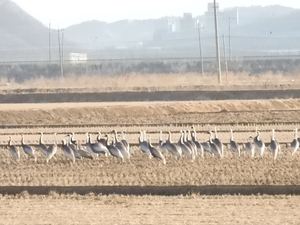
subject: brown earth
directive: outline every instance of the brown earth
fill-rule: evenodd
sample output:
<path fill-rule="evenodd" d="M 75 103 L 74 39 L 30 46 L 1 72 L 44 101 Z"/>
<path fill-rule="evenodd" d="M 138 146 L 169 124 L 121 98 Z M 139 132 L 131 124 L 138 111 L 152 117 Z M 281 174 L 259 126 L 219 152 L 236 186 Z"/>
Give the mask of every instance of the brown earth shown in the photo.
<path fill-rule="evenodd" d="M 272 100 L 249 100 L 239 101 L 236 100 L 218 101 L 173 102 L 142 102 L 120 103 L 72 103 L 50 104 L 0 104 L 0 124 L 72 124 L 129 123 L 133 124 L 140 123 L 165 123 L 188 122 L 195 123 L 208 122 L 212 123 L 221 122 L 238 122 L 289 121 L 299 121 L 298 110 L 300 110 L 300 99 L 293 99 L 281 100 L 276 99 Z M 279 112 L 275 110 L 284 110 L 284 112 Z"/>
<path fill-rule="evenodd" d="M 281 224 L 299 224 L 300 216 L 299 217 L 300 196 L 269 196 L 265 195 L 259 196 L 205 196 L 197 195 L 168 197 L 164 196 L 126 196 L 114 195 L 104 196 L 91 194 L 82 196 L 76 194 L 70 195 L 60 195 L 53 193 L 47 196 L 30 196 L 26 192 L 15 196 L 0 196 L 0 224 L 108 224 L 197 224 Z"/>

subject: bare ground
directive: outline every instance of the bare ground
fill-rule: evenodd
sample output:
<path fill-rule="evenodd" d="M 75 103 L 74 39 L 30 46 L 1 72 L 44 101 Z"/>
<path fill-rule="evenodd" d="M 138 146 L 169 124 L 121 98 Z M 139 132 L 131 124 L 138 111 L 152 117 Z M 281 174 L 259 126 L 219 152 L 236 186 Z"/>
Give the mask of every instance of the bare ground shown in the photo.
<path fill-rule="evenodd" d="M 70 195 L 59 195 L 53 192 L 48 196 L 31 196 L 26 193 L 22 193 L 16 196 L 0 196 L 1 201 L 0 208 L 0 224 L 108 224 L 196 224 L 294 224 L 299 224 L 300 216 L 299 217 L 300 196 L 269 196 L 265 195 L 259 196 L 203 196 L 197 195 L 168 197 L 160 196 L 124 196 L 116 195 L 104 196 L 91 194 L 82 196 L 76 194 Z"/>
<path fill-rule="evenodd" d="M 276 99 L 272 100 L 217 101 L 193 102 L 148 102 L 116 103 L 72 103 L 50 104 L 0 104 L 0 124 L 77 124 L 118 123 L 147 123 L 190 122 L 194 123 L 207 122 L 215 123 L 216 122 L 233 122 L 238 121 L 242 122 L 273 121 L 298 121 L 298 112 L 294 110 L 300 110 L 300 99 L 293 99 L 281 100 Z M 273 110 L 286 110 L 286 112 L 271 111 Z M 211 112 L 218 112 L 216 114 Z"/>

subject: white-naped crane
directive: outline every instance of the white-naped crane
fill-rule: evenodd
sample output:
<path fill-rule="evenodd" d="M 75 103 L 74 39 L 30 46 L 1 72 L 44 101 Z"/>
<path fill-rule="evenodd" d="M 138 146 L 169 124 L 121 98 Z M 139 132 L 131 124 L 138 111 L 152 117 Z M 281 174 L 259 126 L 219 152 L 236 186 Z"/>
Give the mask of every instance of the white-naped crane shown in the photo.
<path fill-rule="evenodd" d="M 148 135 L 149 141 L 149 148 L 152 156 L 155 158 L 161 159 L 163 162 L 163 164 L 166 164 L 166 162 L 165 158 L 161 152 L 156 148 L 152 145 L 151 141 L 151 137 L 152 136 Z"/>
<path fill-rule="evenodd" d="M 138 141 L 139 141 L 139 145 L 142 152 L 147 154 L 150 159 L 152 158 L 151 151 L 150 153 L 149 143 L 145 140 L 144 133 L 143 131 L 140 131 L 140 135 Z"/>
<path fill-rule="evenodd" d="M 220 147 L 215 143 L 215 139 L 212 139 L 212 135 L 213 137 L 212 133 L 214 132 L 210 131 L 211 135 L 210 136 L 210 141 L 209 139 L 210 143 L 210 147 L 211 151 L 212 154 L 220 157 L 221 159 L 222 157 L 222 155 Z"/>
<path fill-rule="evenodd" d="M 73 151 L 74 155 L 76 159 L 81 159 L 81 156 L 77 149 L 77 144 L 76 144 L 77 142 L 74 137 L 74 132 L 71 133 L 67 135 L 69 138 L 67 142 L 67 144 Z"/>
<path fill-rule="evenodd" d="M 65 156 L 73 162 L 74 165 L 75 162 L 75 156 L 73 151 L 67 144 L 67 142 L 64 138 L 62 141 L 62 144 L 61 148 Z"/>
<path fill-rule="evenodd" d="M 203 146 L 204 151 L 209 152 L 207 153 L 213 154 L 211 150 L 210 142 L 212 139 L 213 134 L 210 130 L 209 134 L 209 138 L 208 141 L 205 141 L 200 144 Z"/>
<path fill-rule="evenodd" d="M 114 143 L 117 148 L 119 149 L 122 154 L 124 159 L 130 159 L 130 153 L 127 149 L 126 147 L 123 143 L 123 142 L 119 140 L 117 131 L 115 130 L 113 130 L 114 136 L 115 137 L 114 140 L 115 143 Z"/>
<path fill-rule="evenodd" d="M 186 146 L 191 150 L 192 155 L 192 159 L 195 159 L 195 150 L 193 146 L 189 141 L 188 143 L 187 137 L 187 133 L 184 129 L 183 131 L 180 132 L 183 132 L 184 136 L 183 137 L 183 141 Z"/>
<path fill-rule="evenodd" d="M 181 158 L 182 152 L 180 146 L 176 145 L 178 144 L 173 143 L 171 133 L 171 131 L 168 131 L 168 134 L 169 132 L 168 138 L 165 143 L 165 147 L 170 153 L 179 158 L 180 156 Z"/>
<path fill-rule="evenodd" d="M 44 144 L 43 139 L 43 132 L 40 132 L 39 144 L 38 148 L 43 154 L 43 155 L 47 157 L 47 155 L 48 147 Z"/>
<path fill-rule="evenodd" d="M 88 137 L 89 143 L 91 147 L 93 152 L 97 154 L 103 154 L 107 157 L 109 154 L 109 152 L 106 146 L 103 145 L 99 142 L 91 143 L 91 134 L 88 134 Z"/>
<path fill-rule="evenodd" d="M 167 144 L 163 141 L 162 135 L 162 131 L 160 131 L 159 138 L 159 140 L 158 145 L 164 155 L 165 154 L 167 153 L 167 149 L 165 145 Z"/>
<path fill-rule="evenodd" d="M 125 137 L 125 131 L 122 130 L 121 133 L 122 137 L 121 141 L 126 148 L 127 152 L 130 153 L 130 145 L 127 141 Z"/>
<path fill-rule="evenodd" d="M 101 133 L 99 130 L 97 137 L 97 142 L 101 143 L 103 146 L 106 146 L 107 138 L 105 138 L 101 137 Z"/>
<path fill-rule="evenodd" d="M 195 159 L 195 156 L 192 151 L 188 145 L 187 146 L 185 141 L 184 143 L 184 133 L 181 129 L 180 132 L 180 138 L 177 144 L 180 148 L 182 153 L 182 155 L 188 156 L 186 157 L 193 159 L 191 160 Z"/>
<path fill-rule="evenodd" d="M 230 149 L 234 152 L 238 154 L 239 157 L 241 153 L 241 149 L 237 142 L 234 140 L 233 134 L 233 130 L 231 129 L 230 129 L 230 142 L 229 146 L 230 144 Z"/>
<path fill-rule="evenodd" d="M 30 157 L 34 158 L 35 163 L 37 160 L 36 152 L 35 152 L 34 148 L 30 147 L 30 146 L 25 144 L 24 137 L 23 133 L 22 135 L 21 133 L 21 144 L 23 149 L 25 153 L 26 154 Z"/>
<path fill-rule="evenodd" d="M 253 139 L 251 135 L 248 137 L 248 142 L 243 145 L 243 146 L 245 150 L 245 151 L 249 153 L 251 157 L 254 157 L 254 152 L 255 154 L 254 150 L 255 152 L 255 147 L 253 143 Z"/>
<path fill-rule="evenodd" d="M 20 152 L 18 148 L 14 145 L 12 145 L 12 138 L 10 135 L 9 138 L 8 144 L 9 150 L 13 158 L 18 159 L 16 160 L 20 160 Z"/>
<path fill-rule="evenodd" d="M 56 154 L 57 150 L 57 142 L 56 135 L 58 134 L 54 133 L 54 140 L 52 145 L 49 145 L 49 146 L 46 152 L 46 162 L 48 165 L 49 160 Z"/>
<path fill-rule="evenodd" d="M 97 158 L 98 156 L 98 154 L 93 151 L 90 141 L 90 137 L 88 133 L 86 133 L 86 149 L 88 153 L 90 153 L 93 158 Z"/>
<path fill-rule="evenodd" d="M 220 150 L 220 157 L 223 157 L 224 155 L 224 146 L 220 139 L 218 137 L 217 131 L 217 127 L 214 128 L 215 132 L 215 139 L 214 137 L 213 142 L 217 145 Z"/>
<path fill-rule="evenodd" d="M 187 143 L 189 143 L 193 152 L 193 153 L 196 157 L 198 154 L 197 146 L 196 145 L 191 139 L 191 131 L 189 130 L 185 133 L 187 133 Z"/>
<path fill-rule="evenodd" d="M 275 131 L 276 130 L 272 129 L 271 141 L 270 142 L 269 148 L 273 154 L 274 161 L 275 160 L 276 160 L 278 153 L 279 152 L 281 147 L 280 146 L 279 142 L 276 140 L 275 139 Z"/>
<path fill-rule="evenodd" d="M 297 128 L 296 128 L 292 131 L 294 131 L 294 138 L 290 145 L 290 147 L 292 151 L 292 156 L 295 154 L 299 147 L 299 138 L 297 132 Z"/>
<path fill-rule="evenodd" d="M 197 148 L 197 153 L 200 154 L 201 157 L 205 156 L 204 155 L 204 149 L 202 145 L 198 140 L 197 138 L 197 134 L 196 131 L 195 126 L 193 126 L 191 127 L 193 132 L 191 133 L 192 137 L 192 140 L 195 144 Z"/>
<path fill-rule="evenodd" d="M 255 148 L 259 153 L 261 157 L 263 156 L 265 149 L 265 143 L 261 140 L 260 135 L 260 130 L 259 132 L 256 126 L 256 135 L 253 140 L 253 145 L 254 143 Z"/>
<path fill-rule="evenodd" d="M 76 146 L 76 151 L 80 154 L 81 158 L 95 159 L 94 158 L 89 152 L 88 152 L 82 149 L 81 150 L 81 146 L 77 141 Z"/>
<path fill-rule="evenodd" d="M 111 143 L 110 142 L 110 135 L 108 134 L 106 134 L 107 138 L 106 142 L 106 146 L 110 154 L 114 157 L 121 159 L 122 162 L 124 162 L 124 158 L 121 152 L 116 146 Z"/>

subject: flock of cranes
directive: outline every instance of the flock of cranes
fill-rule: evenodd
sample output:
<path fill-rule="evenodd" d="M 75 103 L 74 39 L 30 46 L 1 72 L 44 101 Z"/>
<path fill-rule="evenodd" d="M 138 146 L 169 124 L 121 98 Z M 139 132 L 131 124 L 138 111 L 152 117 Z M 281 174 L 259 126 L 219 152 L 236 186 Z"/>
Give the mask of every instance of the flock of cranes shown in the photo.
<path fill-rule="evenodd" d="M 196 127 L 192 127 L 191 130 L 180 130 L 180 139 L 176 142 L 172 142 L 172 135 L 170 131 L 167 140 L 163 142 L 162 135 L 162 131 L 160 131 L 159 140 L 155 147 L 152 142 L 150 135 L 146 134 L 146 131 L 141 131 L 138 139 L 140 150 L 150 158 L 157 158 L 166 164 L 166 154 L 170 154 L 177 158 L 184 157 L 193 160 L 197 157 L 203 157 L 205 152 L 221 158 L 224 157 L 224 145 L 218 137 L 217 128 L 209 132 L 209 139 L 201 143 L 197 137 Z M 66 138 L 61 141 L 61 149 L 64 155 L 75 164 L 76 159 L 86 158 L 89 159 L 94 159 L 101 155 L 115 157 L 123 162 L 130 159 L 130 145 L 126 140 L 123 130 L 121 133 L 121 140 L 116 130 L 111 131 L 113 132 L 106 134 L 104 138 L 99 131 L 95 142 L 92 142 L 91 134 L 86 133 L 86 139 L 85 150 L 75 139 L 75 134 L 71 133 L 65 136 Z M 234 140 L 232 128 L 230 131 L 230 138 L 229 149 L 239 157 L 243 148 L 252 157 L 254 157 L 256 150 L 261 158 L 265 152 L 266 146 L 260 137 L 260 131 L 256 129 L 256 137 L 248 136 L 248 142 L 241 146 Z M 56 134 L 55 132 L 53 144 L 46 146 L 43 141 L 43 133 L 40 133 L 39 144 L 36 149 L 24 143 L 24 134 L 21 135 L 21 146 L 25 154 L 37 161 L 37 151 L 40 151 L 45 158 L 47 164 L 57 152 L 58 148 Z M 271 138 L 269 149 L 272 152 L 274 160 L 276 160 L 281 145 L 276 141 L 274 128 L 272 129 Z M 12 136 L 9 137 L 8 145 L 11 155 L 18 160 L 20 159 L 20 152 L 17 146 L 12 144 Z M 294 130 L 294 138 L 290 145 L 293 156 L 299 148 L 300 139 L 297 133 L 297 127 Z"/>

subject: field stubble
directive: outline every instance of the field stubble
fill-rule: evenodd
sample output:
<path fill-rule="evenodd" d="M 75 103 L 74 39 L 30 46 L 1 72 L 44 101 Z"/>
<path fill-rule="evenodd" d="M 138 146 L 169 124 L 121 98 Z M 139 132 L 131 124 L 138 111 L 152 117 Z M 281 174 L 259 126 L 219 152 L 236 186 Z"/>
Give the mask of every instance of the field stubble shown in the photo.
<path fill-rule="evenodd" d="M 82 196 L 76 194 L 70 195 L 59 195 L 54 192 L 47 196 L 30 196 L 26 192 L 13 196 L 5 195 L 0 197 L 1 202 L 0 207 L 0 224 L 33 224 L 54 224 L 148 224 L 237 224 L 299 224 L 299 215 L 298 210 L 300 206 L 299 196 L 269 196 L 265 195 L 255 196 L 203 196 L 199 195 L 179 196 L 127 196 L 113 195 L 105 196 L 93 194 Z"/>

